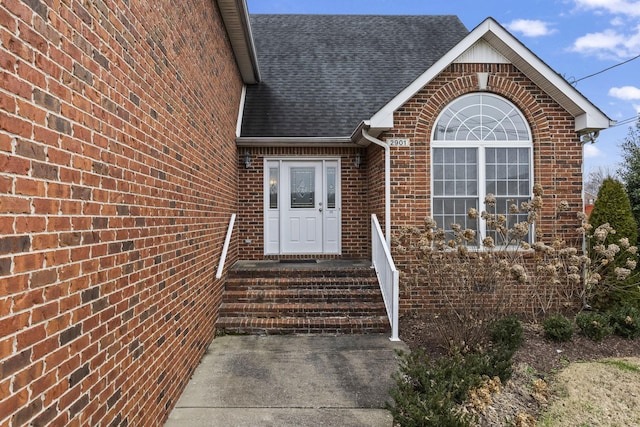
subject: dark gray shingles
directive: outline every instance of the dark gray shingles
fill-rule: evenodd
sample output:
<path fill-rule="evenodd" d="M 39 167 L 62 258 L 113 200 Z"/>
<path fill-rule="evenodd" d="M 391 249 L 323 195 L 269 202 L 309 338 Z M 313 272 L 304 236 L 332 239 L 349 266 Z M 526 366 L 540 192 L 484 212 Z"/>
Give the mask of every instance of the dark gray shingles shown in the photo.
<path fill-rule="evenodd" d="M 291 15 L 251 15 L 251 22 L 262 79 L 261 83 L 248 86 L 242 129 L 242 137 L 288 137 L 349 136 L 361 121 L 369 118 L 425 71 L 469 32 L 456 16 Z"/>

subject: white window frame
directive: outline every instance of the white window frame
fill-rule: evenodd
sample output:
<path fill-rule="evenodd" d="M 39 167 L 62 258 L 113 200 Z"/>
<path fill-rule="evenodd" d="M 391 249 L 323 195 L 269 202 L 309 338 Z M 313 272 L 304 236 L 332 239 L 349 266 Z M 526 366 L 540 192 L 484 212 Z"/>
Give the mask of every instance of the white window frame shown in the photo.
<path fill-rule="evenodd" d="M 487 195 L 486 166 L 486 148 L 527 148 L 529 152 L 529 196 L 522 196 L 530 199 L 533 195 L 534 178 L 533 155 L 533 140 L 530 126 L 521 110 L 508 100 L 498 95 L 481 92 L 476 92 L 456 98 L 443 109 L 436 119 L 431 138 L 431 157 L 430 171 L 434 171 L 434 148 L 475 148 L 477 152 L 477 174 L 478 192 L 477 196 L 479 211 L 488 210 L 484 202 Z M 492 140 L 437 140 L 436 135 L 440 122 L 445 114 L 452 110 L 459 101 L 466 102 L 468 97 L 478 97 L 481 101 L 485 96 L 496 98 L 504 102 L 512 108 L 511 112 L 517 112 L 526 126 L 526 139 L 511 140 L 507 139 L 498 141 Z M 434 173 L 430 173 L 432 216 L 435 208 L 434 199 L 441 199 L 448 196 L 434 196 Z M 483 237 L 487 237 L 486 222 L 480 219 L 477 232 Z M 473 196 L 449 196 L 454 199 L 467 198 L 473 198 Z M 441 228 L 450 231 L 447 224 L 437 224 Z"/>

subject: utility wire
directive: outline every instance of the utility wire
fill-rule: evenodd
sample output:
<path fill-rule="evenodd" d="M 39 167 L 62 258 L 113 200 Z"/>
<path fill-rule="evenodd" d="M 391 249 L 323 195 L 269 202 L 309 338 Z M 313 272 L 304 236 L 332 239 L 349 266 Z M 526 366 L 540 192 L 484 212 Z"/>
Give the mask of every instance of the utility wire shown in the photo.
<path fill-rule="evenodd" d="M 615 125 L 611 126 L 610 127 L 610 128 L 625 125 L 631 123 L 632 123 L 640 119 L 640 116 L 635 116 L 619 121 L 617 121 Z"/>
<path fill-rule="evenodd" d="M 579 82 L 586 79 L 596 76 L 612 69 L 628 63 L 637 59 L 640 58 L 640 54 L 636 55 L 636 56 L 622 62 L 618 63 L 599 71 L 589 75 L 580 78 L 572 81 L 571 80 L 570 84 L 575 85 Z"/>

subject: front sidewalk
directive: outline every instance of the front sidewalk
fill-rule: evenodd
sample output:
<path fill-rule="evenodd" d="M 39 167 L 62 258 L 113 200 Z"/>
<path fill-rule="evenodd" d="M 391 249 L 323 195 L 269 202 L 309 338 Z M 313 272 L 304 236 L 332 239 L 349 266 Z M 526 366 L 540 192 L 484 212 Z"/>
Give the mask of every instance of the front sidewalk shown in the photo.
<path fill-rule="evenodd" d="M 226 336 L 217 338 L 212 342 L 164 427 L 235 426 L 301 426 L 392 427 L 392 417 L 384 407 L 389 398 L 388 391 L 394 385 L 390 375 L 398 369 L 397 349 L 408 350 L 403 343 L 390 341 L 386 335 L 283 335 L 277 336 Z"/>

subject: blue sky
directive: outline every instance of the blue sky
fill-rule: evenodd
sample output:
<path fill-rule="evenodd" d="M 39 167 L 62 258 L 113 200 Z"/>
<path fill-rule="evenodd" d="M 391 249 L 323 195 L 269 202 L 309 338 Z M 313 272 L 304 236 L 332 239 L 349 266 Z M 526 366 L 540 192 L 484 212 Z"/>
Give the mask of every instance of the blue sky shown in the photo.
<path fill-rule="evenodd" d="M 472 29 L 489 16 L 493 17 L 557 72 L 569 80 L 573 81 L 616 65 L 640 55 L 640 0 L 531 0 L 525 1 L 487 0 L 483 1 L 471 0 L 247 0 L 250 13 L 388 14 L 456 14 L 468 29 Z M 620 122 L 636 117 L 640 112 L 640 57 L 597 75 L 575 83 L 575 87 L 612 119 Z M 598 168 L 615 172 L 621 159 L 619 146 L 627 134 L 631 122 L 601 132 L 596 144 L 585 146 L 585 175 Z"/>

